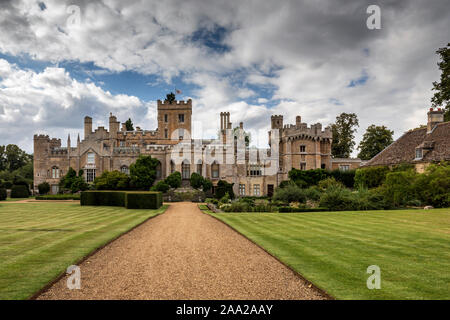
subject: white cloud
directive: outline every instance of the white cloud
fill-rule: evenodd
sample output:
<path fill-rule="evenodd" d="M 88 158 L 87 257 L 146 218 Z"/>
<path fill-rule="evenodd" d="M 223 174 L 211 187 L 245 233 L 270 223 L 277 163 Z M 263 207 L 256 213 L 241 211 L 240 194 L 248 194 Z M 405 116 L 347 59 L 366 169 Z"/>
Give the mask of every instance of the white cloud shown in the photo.
<path fill-rule="evenodd" d="M 79 82 L 71 77 L 63 68 L 47 68 L 39 73 L 29 70 L 23 70 L 14 65 L 9 64 L 6 60 L 0 59 L 0 115 L 0 145 L 11 143 L 16 143 L 30 152 L 32 151 L 32 136 L 36 133 L 45 133 L 65 139 L 68 133 L 76 134 L 83 132 L 83 117 L 88 114 L 94 118 L 94 123 L 98 125 L 104 125 L 107 129 L 109 112 L 113 112 L 120 120 L 124 121 L 129 117 L 138 120 L 145 116 L 146 122 L 141 124 L 137 121 L 137 125 L 145 126 L 149 123 L 156 124 L 154 112 L 147 114 L 148 111 L 153 111 L 149 103 L 143 103 L 139 98 L 122 94 L 114 95 L 102 89 L 92 82 Z"/>

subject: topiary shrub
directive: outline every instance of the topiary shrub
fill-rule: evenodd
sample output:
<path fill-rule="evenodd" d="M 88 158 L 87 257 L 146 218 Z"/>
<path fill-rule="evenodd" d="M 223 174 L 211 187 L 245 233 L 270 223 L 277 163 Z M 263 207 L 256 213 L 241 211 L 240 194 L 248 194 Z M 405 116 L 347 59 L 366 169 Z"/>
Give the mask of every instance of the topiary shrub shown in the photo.
<path fill-rule="evenodd" d="M 149 190 L 153 191 L 157 191 L 161 192 L 166 193 L 170 188 L 169 184 L 168 184 L 164 181 L 160 181 Z"/>
<path fill-rule="evenodd" d="M 233 183 L 228 183 L 227 181 L 223 180 L 219 180 L 215 192 L 215 197 L 218 199 L 220 199 L 224 197 L 227 192 L 228 194 L 230 199 L 234 199 L 235 197 L 235 195 L 233 189 Z"/>
<path fill-rule="evenodd" d="M 162 205 L 162 192 L 126 192 L 125 203 L 125 207 L 128 209 L 159 209 Z"/>
<path fill-rule="evenodd" d="M 125 196 L 126 192 L 122 191 L 82 191 L 80 199 L 80 205 L 107 206 L 120 206 L 125 207 Z"/>
<path fill-rule="evenodd" d="M 41 195 L 44 195 L 48 193 L 50 190 L 50 186 L 48 182 L 44 182 L 38 185 L 39 194 Z"/>
<path fill-rule="evenodd" d="M 0 201 L 6 200 L 7 196 L 7 192 L 5 188 L 0 188 Z"/>
<path fill-rule="evenodd" d="M 28 198 L 29 196 L 29 190 L 27 186 L 23 185 L 13 185 L 11 189 L 11 198 Z"/>
<path fill-rule="evenodd" d="M 190 184 L 192 188 L 198 189 L 202 188 L 203 184 L 203 182 L 204 178 L 199 174 L 195 172 L 191 174 L 190 180 Z"/>
<path fill-rule="evenodd" d="M 181 173 L 177 171 L 175 171 L 166 178 L 165 181 L 171 188 L 179 188 L 181 185 Z"/>

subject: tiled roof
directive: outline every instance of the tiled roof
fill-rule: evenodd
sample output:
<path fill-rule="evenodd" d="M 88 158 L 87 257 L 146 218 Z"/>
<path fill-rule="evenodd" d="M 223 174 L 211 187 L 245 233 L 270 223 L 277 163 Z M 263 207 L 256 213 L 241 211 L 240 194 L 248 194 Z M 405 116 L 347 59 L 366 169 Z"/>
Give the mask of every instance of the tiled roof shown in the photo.
<path fill-rule="evenodd" d="M 397 140 L 374 157 L 363 166 L 393 165 L 403 163 L 414 163 L 419 161 L 428 162 L 433 162 L 437 161 L 450 160 L 450 122 L 444 122 L 436 125 L 431 133 L 427 134 L 427 127 L 412 130 L 405 133 Z M 420 160 L 415 160 L 415 152 L 417 146 L 423 148 L 423 158 Z"/>

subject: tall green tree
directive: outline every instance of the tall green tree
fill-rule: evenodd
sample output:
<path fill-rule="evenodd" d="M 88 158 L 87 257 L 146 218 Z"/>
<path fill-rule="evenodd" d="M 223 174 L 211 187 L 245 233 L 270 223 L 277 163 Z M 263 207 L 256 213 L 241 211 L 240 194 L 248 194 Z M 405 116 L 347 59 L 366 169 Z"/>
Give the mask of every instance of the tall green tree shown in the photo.
<path fill-rule="evenodd" d="M 0 146 L 0 171 L 4 170 L 8 170 L 11 172 L 20 168 L 24 166 L 28 163 L 32 162 L 32 156 L 29 155 L 24 151 L 17 146 L 18 145 L 10 144 L 6 146 Z"/>
<path fill-rule="evenodd" d="M 332 148 L 331 152 L 333 157 L 340 158 L 345 158 L 349 157 L 355 145 L 354 139 L 355 137 L 354 135 L 357 130 L 356 128 L 360 125 L 356 113 L 342 113 L 336 117 L 336 122 L 331 126 L 332 132 Z"/>
<path fill-rule="evenodd" d="M 359 151 L 358 157 L 363 160 L 368 160 L 372 158 L 377 154 L 383 150 L 389 145 L 393 142 L 393 131 L 389 130 L 387 127 L 383 126 L 370 125 L 367 129 L 363 136 L 363 138 L 358 147 Z"/>
<path fill-rule="evenodd" d="M 125 123 L 126 129 L 128 131 L 134 131 L 134 128 L 133 123 L 130 117 Z"/>
<path fill-rule="evenodd" d="M 159 162 L 157 159 L 150 157 L 152 156 L 148 156 L 140 155 L 136 162 L 130 165 L 130 171 L 131 185 L 139 189 L 148 190 L 152 186 L 156 178 L 156 168 Z"/>
<path fill-rule="evenodd" d="M 441 71 L 440 82 L 433 82 L 433 91 L 435 91 L 434 95 L 431 100 L 433 107 L 437 107 L 441 106 L 445 108 L 445 113 L 444 117 L 445 121 L 450 121 L 450 43 L 448 43 L 447 46 L 439 49 L 436 52 L 440 57 L 441 60 L 438 62 L 438 66 Z"/>

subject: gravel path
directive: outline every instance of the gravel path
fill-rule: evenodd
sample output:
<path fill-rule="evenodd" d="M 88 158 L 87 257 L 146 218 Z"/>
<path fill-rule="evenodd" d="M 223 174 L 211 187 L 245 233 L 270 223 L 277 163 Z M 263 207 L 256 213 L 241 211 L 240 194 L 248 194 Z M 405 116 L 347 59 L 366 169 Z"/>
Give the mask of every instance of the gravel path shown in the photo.
<path fill-rule="evenodd" d="M 90 257 L 80 265 L 81 271 L 81 290 L 69 290 L 66 285 L 67 277 L 62 278 L 37 299 L 326 299 L 323 295 L 313 288 L 309 288 L 307 283 L 278 261 L 260 248 L 219 221 L 201 212 L 195 203 L 172 203 L 166 213 L 152 219 L 114 241 Z"/>

